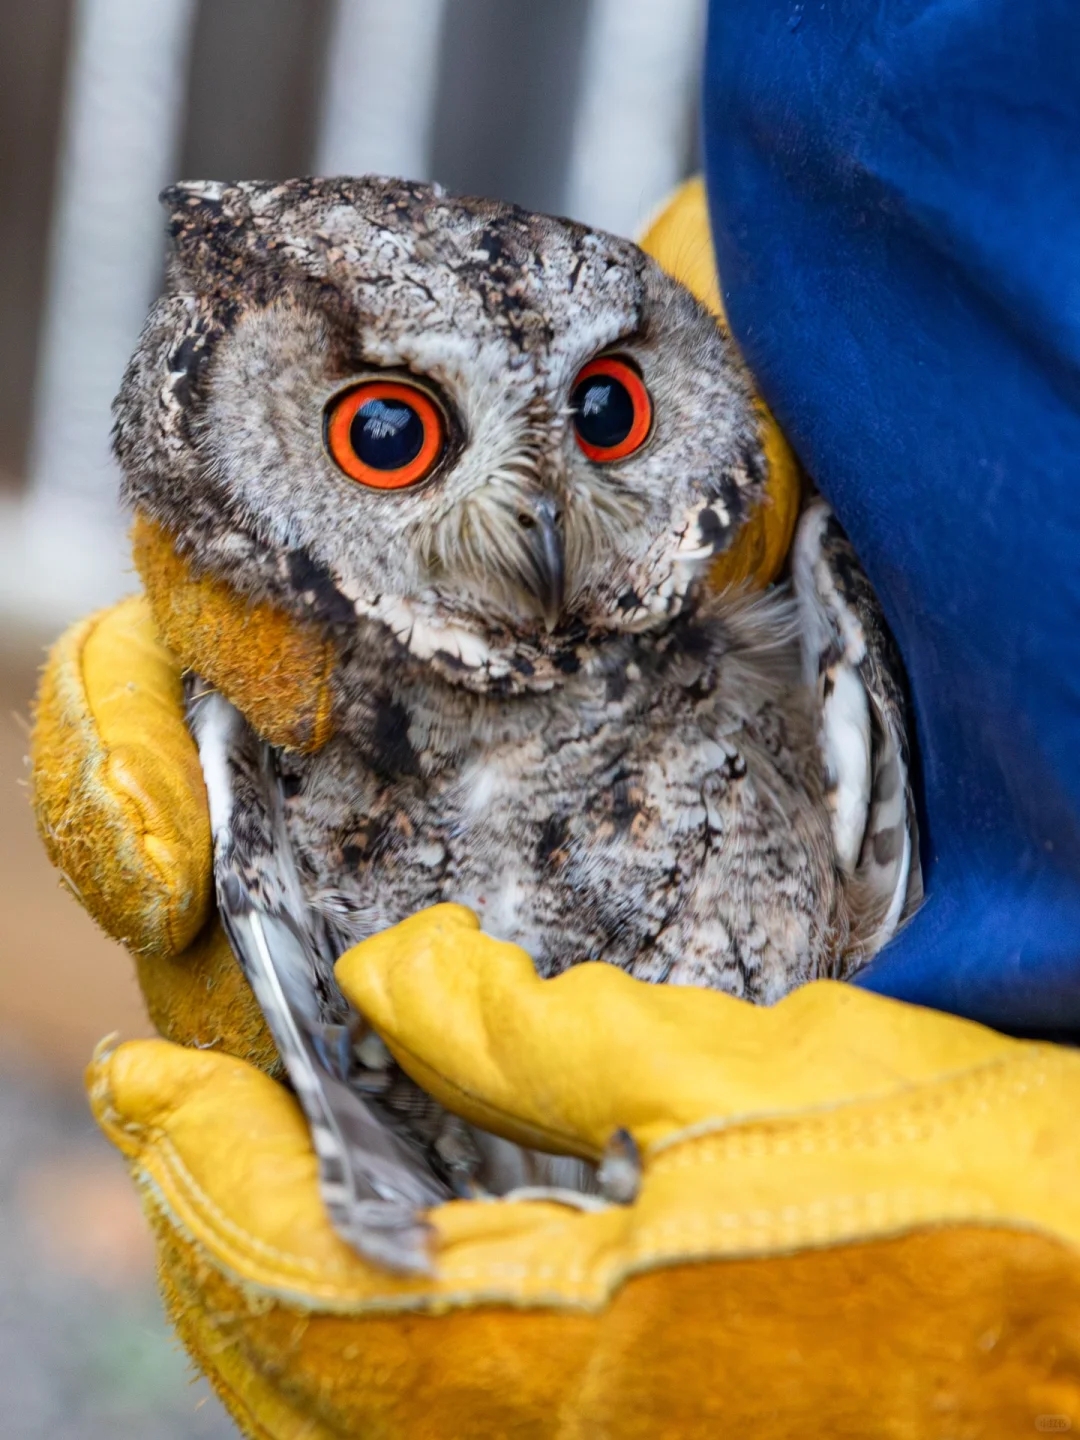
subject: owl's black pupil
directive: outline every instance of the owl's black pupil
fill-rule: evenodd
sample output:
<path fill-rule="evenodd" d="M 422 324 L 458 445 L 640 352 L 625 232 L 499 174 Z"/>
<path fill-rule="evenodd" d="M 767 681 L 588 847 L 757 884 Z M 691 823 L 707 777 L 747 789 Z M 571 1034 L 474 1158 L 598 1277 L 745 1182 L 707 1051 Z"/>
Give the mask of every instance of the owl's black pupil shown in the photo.
<path fill-rule="evenodd" d="M 393 471 L 405 467 L 420 453 L 425 439 L 423 421 L 415 409 L 401 400 L 370 399 L 358 408 L 350 428 L 350 440 L 355 454 L 366 465 L 379 471 Z"/>
<path fill-rule="evenodd" d="M 630 433 L 635 419 L 633 401 L 627 388 L 614 376 L 598 374 L 587 378 L 576 386 L 571 397 L 575 425 L 579 434 L 587 444 L 601 448 L 612 448 L 623 442 Z"/>

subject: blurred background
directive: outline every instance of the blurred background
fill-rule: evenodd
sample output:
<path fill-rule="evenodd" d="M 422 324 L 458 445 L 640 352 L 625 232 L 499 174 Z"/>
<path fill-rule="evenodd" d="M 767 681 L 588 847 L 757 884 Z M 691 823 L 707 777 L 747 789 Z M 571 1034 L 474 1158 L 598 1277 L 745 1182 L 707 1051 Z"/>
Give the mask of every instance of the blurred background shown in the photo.
<path fill-rule="evenodd" d="M 1 0 L 0 17 L 0 1387 L 5 1440 L 178 1440 L 234 1433 L 204 1384 L 194 1382 L 158 1311 L 149 1243 L 123 1165 L 96 1135 L 81 1093 L 81 1070 L 101 1035 L 149 1033 L 127 958 L 85 918 L 44 860 L 26 800 L 25 753 L 31 698 L 46 644 L 72 619 L 133 589 L 109 448 L 109 405 L 162 272 L 163 232 L 156 191 L 175 178 L 279 178 L 302 173 L 379 173 L 438 180 L 453 192 L 489 195 L 631 235 L 696 161 L 698 79 L 704 0 Z"/>

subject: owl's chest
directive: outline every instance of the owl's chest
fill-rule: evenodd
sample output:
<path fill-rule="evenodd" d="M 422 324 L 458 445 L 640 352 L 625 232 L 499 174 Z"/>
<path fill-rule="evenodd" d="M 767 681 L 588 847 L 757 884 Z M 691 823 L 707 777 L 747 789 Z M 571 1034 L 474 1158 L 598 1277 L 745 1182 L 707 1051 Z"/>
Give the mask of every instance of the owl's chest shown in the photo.
<path fill-rule="evenodd" d="M 824 816 L 801 769 L 798 736 L 789 736 L 783 714 L 760 713 L 758 723 L 716 738 L 716 726 L 689 704 L 662 715 L 642 715 L 580 726 L 554 721 L 484 743 L 434 775 L 382 779 L 343 743 L 301 762 L 289 786 L 288 823 L 312 902 L 331 916 L 346 940 L 357 940 L 440 900 L 467 904 L 488 932 L 526 947 L 542 974 L 554 974 L 581 960 L 604 959 L 646 979 L 688 981 L 768 1000 L 823 967 L 838 900 Z"/>

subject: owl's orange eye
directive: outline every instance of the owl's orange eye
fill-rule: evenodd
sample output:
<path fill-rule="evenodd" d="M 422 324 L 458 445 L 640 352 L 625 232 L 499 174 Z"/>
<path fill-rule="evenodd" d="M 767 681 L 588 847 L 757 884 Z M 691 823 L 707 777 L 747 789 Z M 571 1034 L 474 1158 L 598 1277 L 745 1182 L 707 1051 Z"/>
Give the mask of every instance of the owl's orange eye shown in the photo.
<path fill-rule="evenodd" d="M 584 366 L 576 378 L 571 396 L 576 435 L 580 448 L 590 460 L 603 463 L 621 460 L 635 452 L 648 437 L 652 424 L 652 403 L 644 382 L 635 368 L 624 360 L 610 356 L 597 359 Z"/>
<path fill-rule="evenodd" d="M 437 405 L 422 389 L 406 382 L 386 380 L 363 383 L 332 400 L 326 411 L 325 442 L 330 455 L 345 474 L 357 482 L 378 489 L 397 489 L 417 484 L 430 473 L 445 450 L 446 423 Z"/>

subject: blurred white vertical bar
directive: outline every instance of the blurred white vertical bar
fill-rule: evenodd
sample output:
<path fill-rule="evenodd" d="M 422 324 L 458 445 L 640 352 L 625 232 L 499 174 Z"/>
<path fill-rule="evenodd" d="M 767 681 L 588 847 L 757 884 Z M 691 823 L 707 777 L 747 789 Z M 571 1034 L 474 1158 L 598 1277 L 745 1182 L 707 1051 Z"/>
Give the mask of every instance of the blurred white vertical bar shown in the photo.
<path fill-rule="evenodd" d="M 182 119 L 195 0 L 76 0 L 68 69 L 31 449 L 31 483 L 18 524 L 18 564 L 5 565 L 0 543 L 0 609 L 21 610 L 51 624 L 129 589 L 122 521 L 116 501 L 117 473 L 109 451 L 111 402 L 143 322 L 161 267 L 165 235 L 156 193 L 172 176 Z"/>
<path fill-rule="evenodd" d="M 634 235 L 645 218 L 681 178 L 696 113 L 704 31 L 705 0 L 592 0 L 586 39 L 581 93 L 568 170 L 565 210 L 571 217 L 621 235 Z"/>
<path fill-rule="evenodd" d="M 431 138 L 441 36 L 447 0 L 336 0 L 326 60 L 323 110 L 316 158 L 317 173 L 324 175 L 359 175 L 374 173 L 417 180 L 430 179 Z"/>

